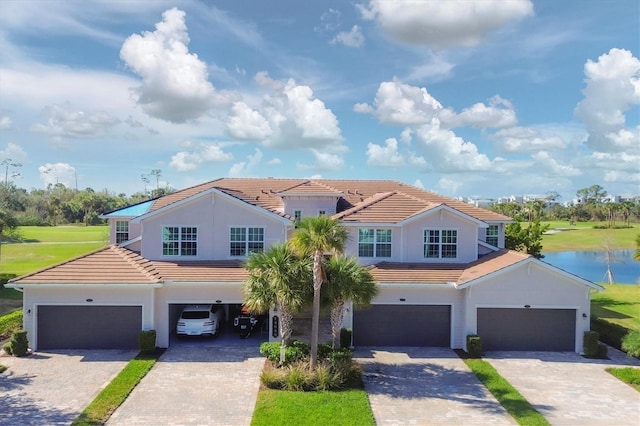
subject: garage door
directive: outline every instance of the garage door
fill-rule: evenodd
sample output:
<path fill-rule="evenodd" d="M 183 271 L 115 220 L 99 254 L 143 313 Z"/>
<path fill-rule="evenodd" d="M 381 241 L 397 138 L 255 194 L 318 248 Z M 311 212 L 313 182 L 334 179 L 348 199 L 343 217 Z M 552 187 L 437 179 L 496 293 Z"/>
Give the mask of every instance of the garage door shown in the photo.
<path fill-rule="evenodd" d="M 450 347 L 450 313 L 451 309 L 450 305 L 373 305 L 369 309 L 354 311 L 354 317 L 353 336 L 355 345 L 366 346 L 431 346 Z"/>
<path fill-rule="evenodd" d="M 504 350 L 575 351 L 576 311 L 571 309 L 527 309 L 505 308 L 479 308 L 478 313 L 478 334 L 481 338 L 483 350 Z"/>
<path fill-rule="evenodd" d="M 142 328 L 142 308 L 138 306 L 39 306 L 37 312 L 37 329 L 38 349 L 138 349 L 138 335 Z"/>

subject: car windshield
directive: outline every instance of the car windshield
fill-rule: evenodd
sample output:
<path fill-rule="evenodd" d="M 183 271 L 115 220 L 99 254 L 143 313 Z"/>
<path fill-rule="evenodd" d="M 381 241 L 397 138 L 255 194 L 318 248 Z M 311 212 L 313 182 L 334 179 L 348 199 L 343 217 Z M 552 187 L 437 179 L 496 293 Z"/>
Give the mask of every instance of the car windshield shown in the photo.
<path fill-rule="evenodd" d="M 185 319 L 205 319 L 209 317 L 209 315 L 208 311 L 186 311 L 182 313 L 182 318 Z"/>

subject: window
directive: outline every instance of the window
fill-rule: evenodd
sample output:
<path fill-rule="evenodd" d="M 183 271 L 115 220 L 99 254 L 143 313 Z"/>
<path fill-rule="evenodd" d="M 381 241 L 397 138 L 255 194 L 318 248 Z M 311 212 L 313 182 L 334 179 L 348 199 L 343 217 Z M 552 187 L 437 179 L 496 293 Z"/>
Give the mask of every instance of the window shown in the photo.
<path fill-rule="evenodd" d="M 424 258 L 457 258 L 457 230 L 424 230 Z"/>
<path fill-rule="evenodd" d="M 324 210 L 319 210 L 318 215 L 318 216 L 322 216 L 326 215 L 326 211 Z"/>
<path fill-rule="evenodd" d="M 295 210 L 294 213 L 294 219 L 296 229 L 297 227 L 300 222 L 302 218 L 302 211 L 300 210 Z"/>
<path fill-rule="evenodd" d="M 264 228 L 250 227 L 232 227 L 230 230 L 230 256 L 246 256 L 250 253 L 255 252 L 262 252 L 264 249 Z"/>
<path fill-rule="evenodd" d="M 486 240 L 485 238 L 486 243 L 492 245 L 496 247 L 498 246 L 498 225 L 489 225 L 489 226 L 486 231 Z"/>
<path fill-rule="evenodd" d="M 129 240 L 129 222 L 127 221 L 116 221 L 116 244 L 119 244 L 128 240 Z"/>
<path fill-rule="evenodd" d="M 163 250 L 162 254 L 165 256 L 197 256 L 197 227 L 178 227 L 172 226 L 163 228 Z"/>
<path fill-rule="evenodd" d="M 359 234 L 358 238 L 359 242 L 358 251 L 360 257 L 391 257 L 391 229 L 359 229 Z"/>

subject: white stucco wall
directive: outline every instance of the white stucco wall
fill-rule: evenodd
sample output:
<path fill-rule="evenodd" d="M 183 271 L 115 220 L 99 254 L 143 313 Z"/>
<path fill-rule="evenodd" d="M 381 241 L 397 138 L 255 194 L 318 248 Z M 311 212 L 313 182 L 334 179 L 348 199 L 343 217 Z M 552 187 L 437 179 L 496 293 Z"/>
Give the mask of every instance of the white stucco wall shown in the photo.
<path fill-rule="evenodd" d="M 466 309 L 467 313 L 465 335 L 477 333 L 477 308 L 524 308 L 526 304 L 532 309 L 576 309 L 576 327 L 575 352 L 582 352 L 583 332 L 590 329 L 590 296 L 589 287 L 572 278 L 543 266 L 539 262 L 534 261 L 493 277 L 491 280 L 480 282 L 463 290 Z"/>
<path fill-rule="evenodd" d="M 229 252 L 230 227 L 263 227 L 265 231 L 265 249 L 272 245 L 285 240 L 285 226 L 278 216 L 272 215 L 253 207 L 217 194 L 211 194 L 183 204 L 166 212 L 156 214 L 142 220 L 144 236 L 141 247 L 143 256 L 152 260 L 214 260 L 232 259 Z M 162 229 L 166 226 L 192 226 L 198 228 L 198 256 L 162 256 Z"/>
<path fill-rule="evenodd" d="M 107 306 L 112 305 L 142 306 L 142 326 L 144 330 L 154 329 L 153 306 L 153 288 L 149 286 L 119 285 L 97 285 L 75 286 L 68 285 L 63 287 L 40 286 L 36 287 L 25 286 L 23 298 L 23 322 L 31 347 L 37 351 L 37 329 L 36 331 L 38 309 L 39 305 Z M 87 299 L 93 299 L 89 303 Z"/>

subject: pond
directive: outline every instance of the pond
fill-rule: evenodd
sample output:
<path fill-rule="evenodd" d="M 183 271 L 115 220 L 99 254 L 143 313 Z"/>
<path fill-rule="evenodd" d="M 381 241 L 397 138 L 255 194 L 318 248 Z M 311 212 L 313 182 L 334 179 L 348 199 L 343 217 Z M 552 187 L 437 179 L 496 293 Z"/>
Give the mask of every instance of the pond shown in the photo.
<path fill-rule="evenodd" d="M 594 282 L 607 282 L 607 256 L 606 251 L 566 251 L 562 252 L 555 252 L 543 253 L 545 257 L 542 260 L 573 274 Z M 634 250 L 614 250 L 610 251 L 610 268 L 612 272 L 615 283 L 632 284 L 636 284 L 640 283 L 640 262 L 633 260 Z"/>

